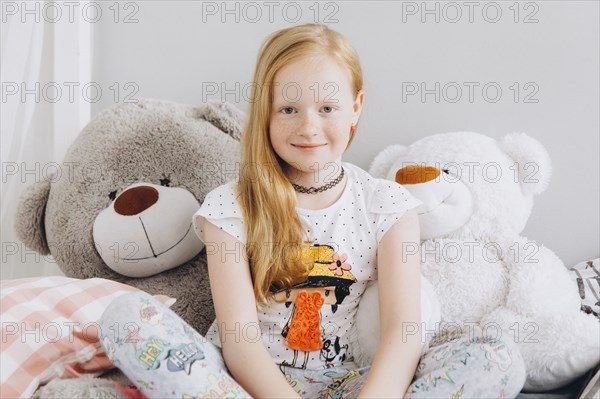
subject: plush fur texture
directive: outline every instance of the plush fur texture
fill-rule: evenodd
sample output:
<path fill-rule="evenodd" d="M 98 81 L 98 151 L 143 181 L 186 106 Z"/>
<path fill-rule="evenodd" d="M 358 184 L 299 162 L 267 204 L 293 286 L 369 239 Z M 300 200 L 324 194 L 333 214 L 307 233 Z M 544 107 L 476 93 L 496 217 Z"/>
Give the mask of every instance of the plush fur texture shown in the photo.
<path fill-rule="evenodd" d="M 206 265 L 206 253 L 199 244 L 197 253 L 184 263 L 167 265 L 169 269 L 157 274 L 140 278 L 127 277 L 106 266 L 95 245 L 93 234 L 94 223 L 102 210 L 113 209 L 113 203 L 129 186 L 141 184 L 158 186 L 162 190 L 155 206 L 162 206 L 161 212 L 171 213 L 164 223 L 180 217 L 184 228 L 191 225 L 192 217 L 208 192 L 227 181 L 237 178 L 240 154 L 239 141 L 244 115 L 230 104 L 209 102 L 198 107 L 144 98 L 137 103 L 117 105 L 102 111 L 85 127 L 67 151 L 60 176 L 35 184 L 24 193 L 19 205 L 15 228 L 22 241 L 29 247 L 43 254 L 51 254 L 66 276 L 78 278 L 102 277 L 128 284 L 152 294 L 164 294 L 178 299 L 172 309 L 199 332 L 204 335 L 215 318 Z M 182 214 L 176 203 L 165 203 L 163 193 L 167 190 L 185 190 L 198 204 L 189 215 Z M 119 236 L 118 248 L 125 256 L 132 250 L 127 245 L 132 243 L 134 252 L 148 246 L 146 239 L 140 238 L 139 232 L 132 232 L 131 237 Z M 76 385 L 61 393 L 61 397 L 89 397 L 91 387 L 80 381 Z M 98 393 L 96 397 L 113 397 L 112 386 L 107 384 L 108 396 Z M 61 389 L 67 389 L 74 381 L 66 380 L 60 382 Z M 41 397 L 54 397 L 56 392 L 49 389 Z M 157 234 L 157 240 L 164 239 L 164 234 Z M 178 251 L 176 244 L 169 251 Z M 155 226 L 159 233 L 162 226 Z"/>
<path fill-rule="evenodd" d="M 397 170 L 408 165 L 433 166 L 442 171 L 439 180 L 424 183 L 403 185 L 425 203 L 419 209 L 422 228 L 422 266 L 422 272 L 434 286 L 441 304 L 443 325 L 457 325 L 467 331 L 471 323 L 477 323 L 503 339 L 516 341 L 524 357 L 527 369 L 526 390 L 543 391 L 566 385 L 600 362 L 600 325 L 594 317 L 581 312 L 577 290 L 561 260 L 548 247 L 520 235 L 530 215 L 534 195 L 541 193 L 547 186 L 551 177 L 550 157 L 541 143 L 523 133 L 510 134 L 498 141 L 472 131 L 432 135 L 420 140 L 407 147 L 393 146 L 383 151 L 374 159 L 369 172 L 375 176 L 394 180 Z M 457 222 L 456 216 L 465 200 L 456 201 L 452 194 L 461 186 L 467 188 L 472 200 L 471 216 L 464 222 Z M 435 234 L 441 225 L 450 233 Z M 556 232 L 568 239 L 568 232 Z"/>
<path fill-rule="evenodd" d="M 79 378 L 69 379 L 57 379 L 50 382 L 40 390 L 35 393 L 33 399 L 40 399 L 44 398 L 49 399 L 77 398 L 96 399 L 125 399 L 125 396 L 116 389 L 112 381 L 105 379 L 94 378 L 90 376 L 85 375 Z"/>

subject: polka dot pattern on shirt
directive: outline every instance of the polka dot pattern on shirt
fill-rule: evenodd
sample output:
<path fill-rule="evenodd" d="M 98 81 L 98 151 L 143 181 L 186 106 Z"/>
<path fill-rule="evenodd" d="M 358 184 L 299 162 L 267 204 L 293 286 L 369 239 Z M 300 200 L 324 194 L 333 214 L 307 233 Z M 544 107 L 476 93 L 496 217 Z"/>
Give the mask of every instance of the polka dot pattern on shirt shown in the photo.
<path fill-rule="evenodd" d="M 352 357 L 352 348 L 349 344 L 349 334 L 354 324 L 354 317 L 360 298 L 369 281 L 377 278 L 377 261 L 376 257 L 377 245 L 387 231 L 407 210 L 420 204 L 404 187 L 394 182 L 373 178 L 363 170 L 353 165 L 344 163 L 344 167 L 348 173 L 348 181 L 344 193 L 333 205 L 322 210 L 297 210 L 309 240 L 315 244 L 331 246 L 340 259 L 345 258 L 343 263 L 350 266 L 349 272 L 358 280 L 349 286 L 349 293 L 338 306 L 336 313 L 330 304 L 323 305 L 320 312 L 320 322 L 323 329 L 323 340 L 339 338 L 340 347 L 347 351 L 348 358 Z M 243 226 L 240 209 L 234 196 L 235 186 L 230 183 L 218 188 L 211 192 L 198 212 L 244 243 Z M 291 364 L 295 354 L 285 343 L 285 338 L 281 335 L 281 331 L 291 317 L 294 305 L 286 307 L 284 303 L 276 303 L 257 314 L 263 328 L 263 340 L 269 352 L 278 365 L 284 361 Z M 324 368 L 324 359 L 319 350 L 309 354 L 308 368 Z M 298 350 L 296 366 L 301 367 L 304 360 L 304 352 Z"/>

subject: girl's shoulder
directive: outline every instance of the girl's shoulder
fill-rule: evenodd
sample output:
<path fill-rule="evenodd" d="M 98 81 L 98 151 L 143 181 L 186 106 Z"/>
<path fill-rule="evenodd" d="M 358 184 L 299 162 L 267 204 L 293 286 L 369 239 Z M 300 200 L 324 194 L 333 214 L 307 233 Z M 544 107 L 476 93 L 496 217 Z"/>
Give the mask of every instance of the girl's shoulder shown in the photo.
<path fill-rule="evenodd" d="M 344 162 L 343 165 L 345 169 L 349 170 L 349 177 L 353 179 L 353 183 L 357 191 L 364 199 L 368 210 L 373 213 L 395 213 L 402 212 L 420 205 L 422 202 L 415 197 L 402 185 L 394 181 L 381 178 L 375 178 L 366 171 L 359 167 L 350 163 Z"/>
<path fill-rule="evenodd" d="M 237 239 L 241 241 L 245 240 L 245 236 L 243 216 L 237 197 L 237 181 L 233 180 L 215 188 L 206 195 L 200 207 L 194 215 L 193 220 L 194 228 L 199 238 L 204 242 L 203 219 L 207 219 L 212 223 L 224 230 Z"/>
<path fill-rule="evenodd" d="M 242 217 L 242 213 L 239 201 L 238 202 L 237 185 L 237 180 L 232 180 L 215 188 L 206 195 L 201 207 L 203 209 L 207 212 L 211 210 L 218 213 L 210 215 L 216 217 Z"/>
<path fill-rule="evenodd" d="M 221 207 L 230 208 L 239 208 L 239 204 L 237 198 L 237 180 L 232 180 L 215 188 L 206 194 L 203 204 L 210 204 L 210 206 L 216 204 Z"/>

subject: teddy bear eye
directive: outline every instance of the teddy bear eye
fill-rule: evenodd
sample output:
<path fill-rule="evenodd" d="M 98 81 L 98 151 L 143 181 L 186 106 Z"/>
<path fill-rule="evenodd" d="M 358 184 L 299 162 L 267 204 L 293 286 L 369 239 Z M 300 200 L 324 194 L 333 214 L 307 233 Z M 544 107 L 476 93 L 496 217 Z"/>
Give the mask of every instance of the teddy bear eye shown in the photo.
<path fill-rule="evenodd" d="M 111 201 L 115 200 L 117 192 L 116 190 L 114 191 L 113 191 L 109 193 L 109 197 Z"/>
<path fill-rule="evenodd" d="M 447 174 L 449 174 L 449 170 L 447 169 L 443 169 L 442 171 Z"/>
<path fill-rule="evenodd" d="M 171 183 L 170 179 L 164 178 L 165 179 L 160 179 L 160 183 L 162 187 L 163 186 L 169 187 Z"/>

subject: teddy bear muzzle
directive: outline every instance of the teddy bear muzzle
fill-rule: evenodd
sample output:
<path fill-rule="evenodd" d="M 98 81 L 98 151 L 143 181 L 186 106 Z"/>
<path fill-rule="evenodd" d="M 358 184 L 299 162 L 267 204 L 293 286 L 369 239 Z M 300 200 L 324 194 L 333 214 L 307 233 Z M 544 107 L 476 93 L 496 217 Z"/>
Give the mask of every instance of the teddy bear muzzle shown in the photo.
<path fill-rule="evenodd" d="M 423 203 L 416 209 L 419 217 L 421 236 L 423 240 L 445 235 L 458 229 L 468 221 L 473 213 L 474 205 L 473 197 L 469 189 L 459 176 L 447 170 L 443 170 L 430 165 L 410 165 L 397 170 L 395 174 L 395 181 L 403 185 L 411 194 Z"/>
<path fill-rule="evenodd" d="M 96 249 L 107 266 L 118 273 L 130 277 L 148 277 L 176 267 L 190 260 L 203 249 L 204 245 L 193 232 L 192 223 L 192 216 L 200 206 L 194 195 L 187 190 L 179 187 L 165 187 L 149 183 L 139 182 L 129 186 L 107 207 L 98 214 L 94 222 L 93 236 Z"/>

